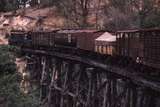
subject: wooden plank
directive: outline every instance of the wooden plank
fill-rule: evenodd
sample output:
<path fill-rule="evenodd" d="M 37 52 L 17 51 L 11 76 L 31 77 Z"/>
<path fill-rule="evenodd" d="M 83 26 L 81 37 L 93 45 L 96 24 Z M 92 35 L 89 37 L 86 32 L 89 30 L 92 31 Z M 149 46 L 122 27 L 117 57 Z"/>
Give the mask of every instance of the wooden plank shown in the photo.
<path fill-rule="evenodd" d="M 21 50 L 28 53 L 37 54 L 47 55 L 60 58 L 68 60 L 71 60 L 83 63 L 89 65 L 103 69 L 107 72 L 108 70 L 111 73 L 113 73 L 117 75 L 119 75 L 132 80 L 133 83 L 146 87 L 148 87 L 152 89 L 160 92 L 160 83 L 158 81 L 154 81 L 147 79 L 135 72 L 131 72 L 125 69 L 123 69 L 113 65 L 108 65 L 101 63 L 98 62 L 90 59 L 88 58 L 84 58 L 79 56 L 75 56 L 73 55 L 67 54 L 56 52 L 46 51 L 48 52 L 41 50 L 37 50 L 27 49 L 23 49 Z"/>

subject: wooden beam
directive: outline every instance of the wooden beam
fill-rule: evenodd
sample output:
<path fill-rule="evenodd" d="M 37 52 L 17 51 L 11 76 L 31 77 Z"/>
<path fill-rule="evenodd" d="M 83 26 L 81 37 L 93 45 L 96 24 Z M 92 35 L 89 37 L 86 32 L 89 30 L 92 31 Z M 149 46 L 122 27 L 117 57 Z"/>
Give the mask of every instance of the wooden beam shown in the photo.
<path fill-rule="evenodd" d="M 155 81 L 149 80 L 147 77 L 147 79 L 142 75 L 138 74 L 135 70 L 135 72 L 131 72 L 126 69 L 120 68 L 116 66 L 112 65 L 108 65 L 103 63 L 98 62 L 94 60 L 92 60 L 88 58 L 84 58 L 80 56 L 76 56 L 68 54 L 58 52 L 48 51 L 47 52 L 42 50 L 38 50 L 26 49 L 22 49 L 22 51 L 29 53 L 36 54 L 47 55 L 60 58 L 64 59 L 69 60 L 80 62 L 91 66 L 103 69 L 107 72 L 108 71 L 110 72 L 108 73 L 113 73 L 117 75 L 121 76 L 125 78 L 131 79 L 132 82 L 138 85 L 139 85 L 150 88 L 156 91 L 159 91 L 160 93 L 160 83 L 159 81 Z"/>

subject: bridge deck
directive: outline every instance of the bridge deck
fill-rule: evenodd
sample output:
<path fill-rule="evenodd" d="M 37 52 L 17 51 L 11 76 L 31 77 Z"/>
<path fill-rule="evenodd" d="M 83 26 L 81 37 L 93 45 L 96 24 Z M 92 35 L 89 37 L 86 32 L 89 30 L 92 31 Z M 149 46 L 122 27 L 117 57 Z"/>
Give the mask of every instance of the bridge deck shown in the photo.
<path fill-rule="evenodd" d="M 87 57 L 89 58 L 83 57 L 85 56 L 80 56 L 74 55 L 71 53 L 65 53 L 53 51 L 37 50 L 29 49 L 25 48 L 27 49 L 22 49 L 22 51 L 27 53 L 40 55 L 44 55 L 56 57 L 64 59 L 78 62 L 83 63 L 89 65 L 93 67 L 101 68 L 102 69 L 106 72 L 110 73 L 114 73 L 115 75 L 122 76 L 122 77 L 130 79 L 133 83 L 138 84 L 145 87 L 148 87 L 154 90 L 159 91 L 160 91 L 160 82 L 159 78 L 152 76 L 146 75 L 145 73 L 143 74 L 134 70 L 135 69 L 129 68 L 125 68 L 124 66 L 124 68 L 113 65 L 108 64 L 100 62 L 101 61 L 93 60 L 94 59 Z M 105 60 L 104 58 L 103 60 Z"/>

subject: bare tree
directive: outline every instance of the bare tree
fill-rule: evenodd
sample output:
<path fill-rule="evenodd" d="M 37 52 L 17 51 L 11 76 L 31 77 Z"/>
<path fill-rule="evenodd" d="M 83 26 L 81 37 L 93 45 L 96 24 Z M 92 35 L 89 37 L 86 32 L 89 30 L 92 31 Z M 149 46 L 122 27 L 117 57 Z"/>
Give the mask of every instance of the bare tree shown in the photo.
<path fill-rule="evenodd" d="M 133 3 L 133 4 L 137 10 L 138 12 L 139 19 L 139 23 L 140 27 L 144 28 L 147 27 L 153 27 L 157 25 L 156 23 L 160 22 L 159 17 L 160 19 L 160 11 L 158 11 L 160 8 L 158 2 L 158 0 L 134 0 Z"/>
<path fill-rule="evenodd" d="M 107 28 L 111 30 L 129 29 L 137 28 L 139 27 L 138 12 L 134 5 L 133 6 L 133 1 L 135 0 L 109 0 L 109 3 L 107 4 L 105 9 L 106 19 L 105 25 L 106 27 Z"/>
<path fill-rule="evenodd" d="M 107 15 L 105 24 L 108 29 L 116 29 L 114 30 L 123 29 L 130 29 L 139 28 L 154 27 L 158 27 L 160 26 L 159 21 L 160 23 L 160 5 L 158 4 L 158 0 L 118 0 L 109 0 L 109 4 L 105 6 L 107 7 L 104 9 L 106 10 L 105 14 Z"/>
<path fill-rule="evenodd" d="M 90 2 L 92 0 L 62 0 L 64 1 L 60 1 L 58 4 L 58 6 L 61 11 L 68 21 L 68 24 L 72 23 L 79 27 L 83 28 L 88 26 L 87 19 L 87 18 L 89 14 Z"/>
<path fill-rule="evenodd" d="M 38 0 L 31 0 L 30 2 L 30 6 L 33 7 L 37 5 L 38 5 Z"/>

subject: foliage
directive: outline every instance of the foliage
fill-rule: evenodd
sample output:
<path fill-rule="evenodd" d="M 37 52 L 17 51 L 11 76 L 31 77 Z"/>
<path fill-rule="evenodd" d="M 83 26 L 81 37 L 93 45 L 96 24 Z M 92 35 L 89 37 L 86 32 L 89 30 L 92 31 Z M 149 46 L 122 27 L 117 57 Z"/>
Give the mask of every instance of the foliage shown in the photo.
<path fill-rule="evenodd" d="M 0 11 L 5 11 L 5 4 L 6 6 L 5 0 L 0 0 Z"/>
<path fill-rule="evenodd" d="M 16 66 L 14 62 L 15 62 L 15 58 L 14 54 L 13 54 L 9 51 L 14 49 L 14 47 L 6 46 L 5 45 L 3 46 L 4 45 L 0 46 L 0 68 L 1 72 L 0 70 L 0 75 L 5 74 L 14 73 L 16 70 Z"/>
<path fill-rule="evenodd" d="M 38 0 L 31 0 L 30 3 L 31 7 L 33 7 L 37 5 L 38 5 Z"/>
<path fill-rule="evenodd" d="M 0 0 L 0 11 L 4 12 L 18 9 L 20 4 L 19 5 L 19 0 Z"/>
<path fill-rule="evenodd" d="M 156 0 L 118 0 L 108 0 L 110 1 L 108 5 L 106 5 L 105 9 L 107 18 L 106 19 L 105 25 L 109 30 L 110 28 L 113 29 L 117 30 L 122 29 L 126 29 L 143 28 L 147 28 L 152 27 L 152 28 L 160 26 L 160 10 L 159 12 L 160 8 L 159 5 Z M 108 19 L 110 20 L 107 20 Z"/>
<path fill-rule="evenodd" d="M 87 27 L 88 26 L 87 19 L 87 18 L 89 14 L 89 9 L 91 4 L 91 0 L 63 0 L 65 1 L 61 0 L 58 2 L 57 3 L 56 7 L 57 5 L 57 7 L 65 18 L 66 18 L 69 23 L 66 24 L 71 24 L 71 23 L 75 25 L 76 26 L 83 28 Z"/>
<path fill-rule="evenodd" d="M 0 106 L 7 107 L 39 107 L 38 104 L 38 100 L 37 100 L 38 95 L 36 94 L 40 91 L 35 91 L 35 93 L 30 93 L 29 95 L 25 95 L 22 93 L 21 92 L 19 86 L 18 76 L 16 72 L 15 55 L 10 51 L 15 51 L 16 49 L 15 47 L 7 46 L 0 46 Z"/>
<path fill-rule="evenodd" d="M 19 84 L 17 80 L 17 76 L 16 74 L 12 75 L 14 74 L 7 74 L 9 75 L 4 75 L 0 77 L 1 78 L 0 81 L 0 98 L 2 98 L 5 100 L 1 103 L 5 106 L 3 107 L 38 107 L 38 101 L 36 96 L 34 95 L 37 93 L 33 93 L 29 95 L 24 95 L 24 94 L 20 92 L 19 88 Z"/>

